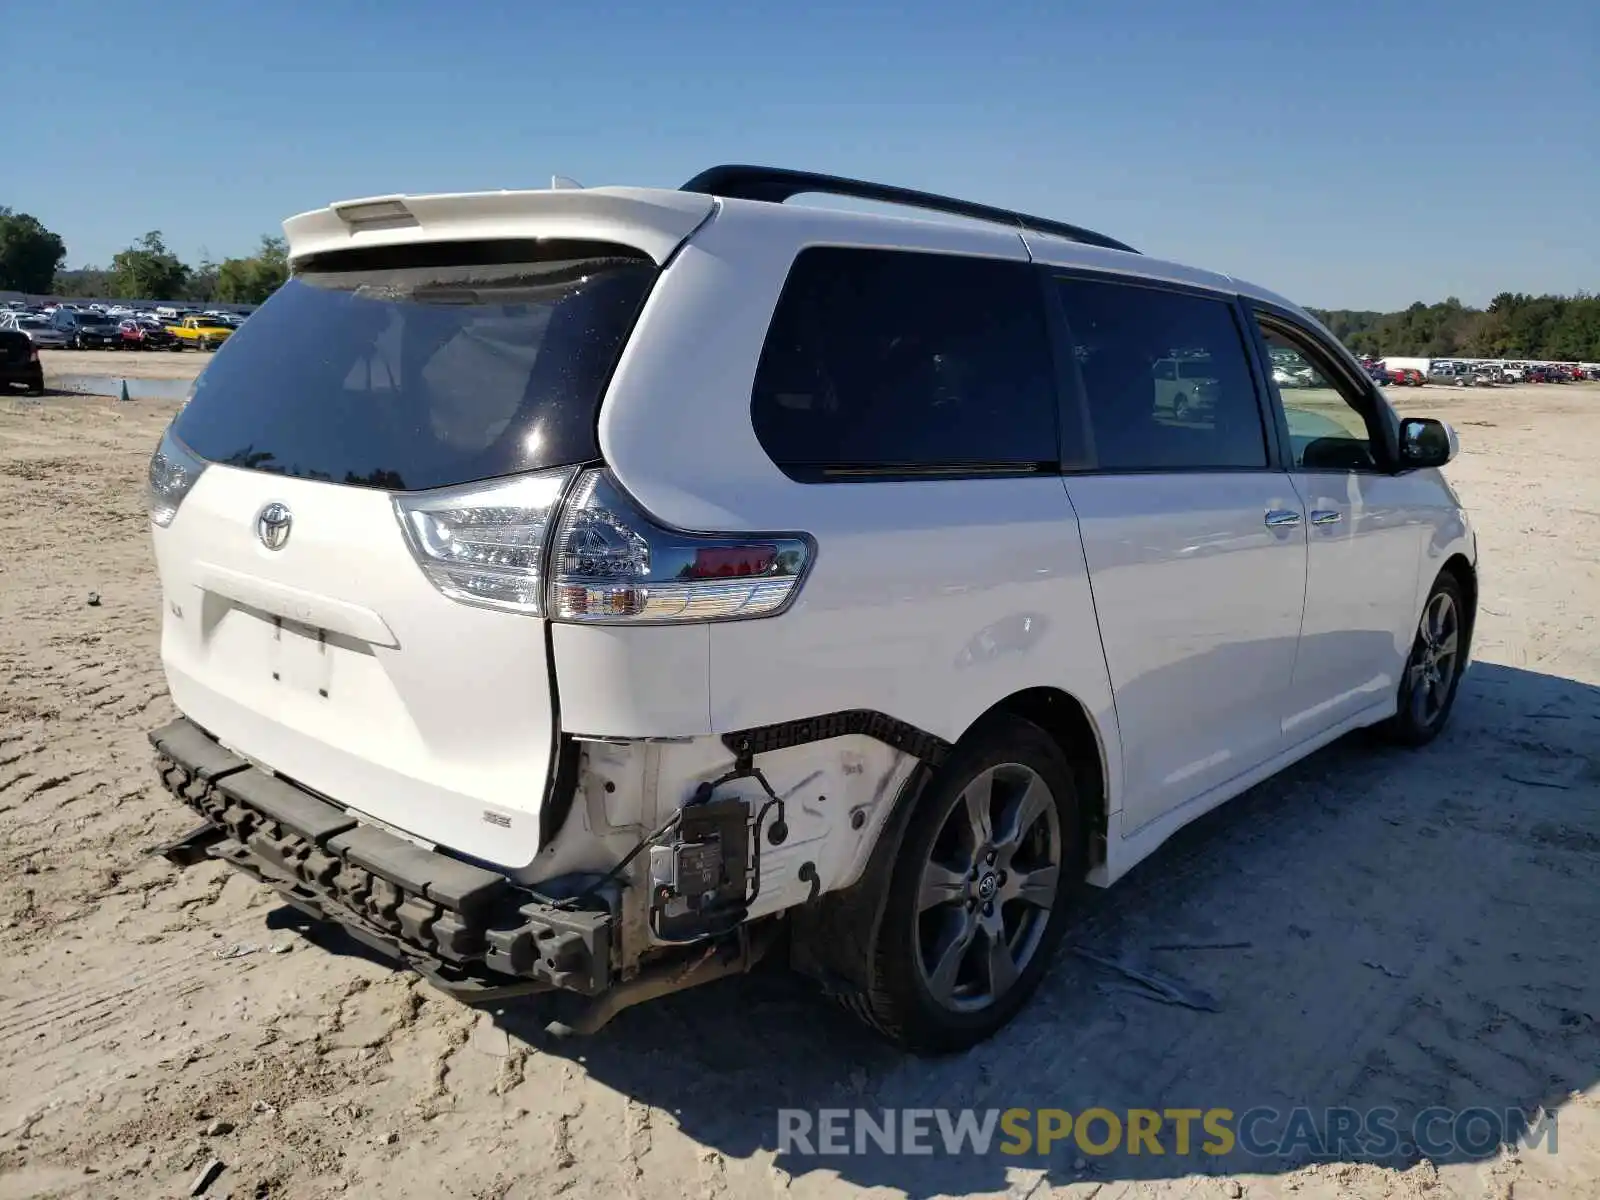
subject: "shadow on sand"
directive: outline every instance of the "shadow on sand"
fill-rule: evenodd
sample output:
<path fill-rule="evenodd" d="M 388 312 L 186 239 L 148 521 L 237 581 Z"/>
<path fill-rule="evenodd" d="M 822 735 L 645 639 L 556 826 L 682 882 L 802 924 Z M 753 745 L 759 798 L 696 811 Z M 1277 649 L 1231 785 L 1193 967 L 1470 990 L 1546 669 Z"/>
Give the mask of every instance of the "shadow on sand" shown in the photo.
<path fill-rule="evenodd" d="M 1600 974 L 1593 969 L 1593 932 L 1600 920 L 1600 758 L 1600 687 L 1494 664 L 1477 664 L 1466 678 L 1450 730 L 1424 751 L 1395 750 L 1359 734 L 1333 745 L 1189 826 L 1109 892 L 1089 892 L 1060 955 L 1031 1004 L 998 1038 L 960 1057 L 924 1061 L 899 1054 L 779 967 L 629 1009 L 593 1038 L 550 1039 L 533 1004 L 510 1004 L 493 1017 L 516 1040 L 571 1060 L 607 1087 L 672 1114 L 685 1134 L 733 1159 L 778 1150 L 779 1110 L 964 1108 L 1149 1109 L 1312 1110 L 1318 1131 L 1282 1153 L 1205 1155 L 1198 1125 L 1189 1154 L 1177 1154 L 1172 1124 L 1162 1127 L 1163 1152 L 1089 1154 L 1069 1136 L 1044 1155 L 999 1152 L 946 1154 L 934 1124 L 933 1155 L 886 1154 L 867 1141 L 864 1153 L 821 1156 L 779 1152 L 776 1164 L 796 1176 L 821 1169 L 856 1187 L 895 1187 L 913 1196 L 1003 1190 L 1013 1169 L 1040 1171 L 1052 1182 L 1160 1179 L 1198 1173 L 1282 1173 L 1316 1159 L 1407 1165 L 1422 1156 L 1410 1133 L 1428 1109 L 1557 1110 L 1572 1090 L 1593 1085 L 1600 1060 Z M 1158 1004 L 1070 949 L 1132 956 L 1215 996 L 1219 1013 Z M 1395 1143 L 1373 1149 L 1319 1146 L 1325 1109 L 1394 1109 Z M 1480 1122 L 1452 1147 L 1450 1120 L 1432 1121 L 1430 1157 L 1436 1164 L 1493 1157 L 1500 1140 Z M 1253 1130 L 1266 1143 L 1286 1131 L 1283 1119 L 1262 1119 Z M 1182 941 L 1249 943 L 1225 949 L 1154 949 Z M 348 938 L 318 936 L 328 949 L 361 952 Z"/>

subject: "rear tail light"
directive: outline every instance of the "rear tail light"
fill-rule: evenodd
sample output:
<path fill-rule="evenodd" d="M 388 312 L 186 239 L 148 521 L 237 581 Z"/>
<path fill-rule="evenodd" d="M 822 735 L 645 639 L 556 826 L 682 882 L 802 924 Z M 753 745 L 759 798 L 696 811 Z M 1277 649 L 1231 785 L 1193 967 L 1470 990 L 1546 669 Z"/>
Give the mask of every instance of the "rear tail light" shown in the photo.
<path fill-rule="evenodd" d="M 433 584 L 444 594 L 463 603 L 538 616 L 543 612 L 543 565 L 549 528 L 562 495 L 574 473 L 572 467 L 520 476 L 511 480 L 394 497 L 396 512 L 415 558 Z"/>
<path fill-rule="evenodd" d="M 181 503 L 206 467 L 206 463 L 192 454 L 169 431 L 164 434 L 150 462 L 148 477 L 148 502 L 150 518 L 155 525 L 164 528 L 171 524 Z"/>
<path fill-rule="evenodd" d="M 644 514 L 605 469 L 562 468 L 499 482 L 393 497 L 395 509 L 413 554 L 426 575 L 443 594 L 464 603 L 574 623 L 637 624 L 738 619 L 774 615 L 790 604 L 814 555 L 811 539 L 801 534 L 700 534 L 668 529 Z"/>
<path fill-rule="evenodd" d="M 565 507 L 551 547 L 550 618 L 575 623 L 627 624 L 738 619 L 774 615 L 790 604 L 813 557 L 812 541 L 802 534 L 699 534 L 667 529 L 646 516 L 605 470 L 588 470 L 580 477 Z"/>

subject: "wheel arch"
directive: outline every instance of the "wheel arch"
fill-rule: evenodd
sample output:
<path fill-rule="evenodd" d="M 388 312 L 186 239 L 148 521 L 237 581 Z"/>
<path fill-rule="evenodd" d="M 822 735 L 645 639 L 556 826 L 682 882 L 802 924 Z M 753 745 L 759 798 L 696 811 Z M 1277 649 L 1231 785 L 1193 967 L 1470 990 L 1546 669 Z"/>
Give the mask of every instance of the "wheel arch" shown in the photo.
<path fill-rule="evenodd" d="M 1461 588 L 1466 605 L 1466 626 L 1468 650 L 1470 654 L 1479 601 L 1478 579 L 1475 567 L 1464 553 L 1457 552 L 1449 557 L 1440 568 L 1439 575 L 1451 574 Z"/>
<path fill-rule="evenodd" d="M 1069 764 L 1078 795 L 1088 871 L 1105 864 L 1109 822 L 1108 768 L 1106 742 L 1086 705 L 1069 693 L 1054 686 L 1034 686 L 1013 693 L 991 706 L 962 733 L 961 742 L 973 736 L 992 715 L 1003 714 L 1019 717 L 1041 728 L 1060 747 Z"/>

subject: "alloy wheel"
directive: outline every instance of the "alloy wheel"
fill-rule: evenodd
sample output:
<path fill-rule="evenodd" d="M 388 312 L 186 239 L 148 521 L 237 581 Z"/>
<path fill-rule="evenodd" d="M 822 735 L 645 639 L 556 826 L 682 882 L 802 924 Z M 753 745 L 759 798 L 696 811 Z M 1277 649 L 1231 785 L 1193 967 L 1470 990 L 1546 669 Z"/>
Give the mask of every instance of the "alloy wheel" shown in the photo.
<path fill-rule="evenodd" d="M 945 813 L 923 869 L 916 908 L 917 961 L 927 990 L 936 1004 L 958 1013 L 988 1008 L 1007 993 L 1038 951 L 1060 888 L 1063 842 L 1058 806 L 1043 778 L 1025 764 L 1009 763 L 989 767 L 968 782 Z"/>
<path fill-rule="evenodd" d="M 1409 671 L 1409 690 L 1413 716 L 1422 726 L 1432 725 L 1445 709 L 1456 672 L 1460 640 L 1459 609 L 1448 591 L 1439 591 L 1430 600 L 1423 613 Z"/>

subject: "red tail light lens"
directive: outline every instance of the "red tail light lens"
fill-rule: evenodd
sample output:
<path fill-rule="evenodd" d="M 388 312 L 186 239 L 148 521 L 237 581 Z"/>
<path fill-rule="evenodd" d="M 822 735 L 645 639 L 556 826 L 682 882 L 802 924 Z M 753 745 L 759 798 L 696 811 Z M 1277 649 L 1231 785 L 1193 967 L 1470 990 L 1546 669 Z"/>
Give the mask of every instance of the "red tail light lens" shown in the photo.
<path fill-rule="evenodd" d="M 605 470 L 590 470 L 579 478 L 568 500 L 553 541 L 548 615 L 553 619 L 579 623 L 653 623 L 741 619 L 776 615 L 792 602 L 814 555 L 811 539 L 802 534 L 766 535 L 689 533 L 664 527 L 645 514 Z"/>
<path fill-rule="evenodd" d="M 777 547 L 764 546 L 734 546 L 697 549 L 683 577 L 689 579 L 741 578 L 768 574 L 777 562 Z"/>

